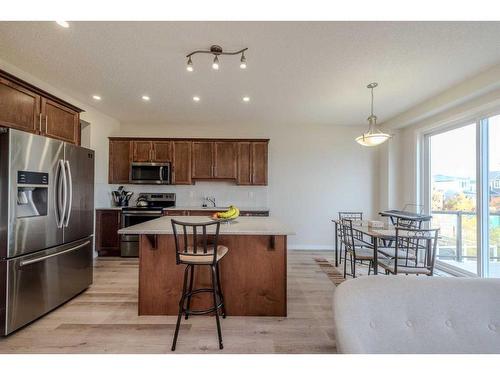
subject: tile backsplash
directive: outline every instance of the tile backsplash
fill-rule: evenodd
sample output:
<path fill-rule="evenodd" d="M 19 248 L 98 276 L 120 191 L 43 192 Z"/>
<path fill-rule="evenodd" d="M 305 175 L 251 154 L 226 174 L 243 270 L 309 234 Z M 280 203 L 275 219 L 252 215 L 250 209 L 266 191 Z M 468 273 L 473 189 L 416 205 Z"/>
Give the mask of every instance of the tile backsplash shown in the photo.
<path fill-rule="evenodd" d="M 131 185 L 123 184 L 125 190 L 134 192 L 129 205 L 135 205 L 138 194 L 142 192 L 146 193 L 167 192 L 176 194 L 176 206 L 188 206 L 201 207 L 204 196 L 215 197 L 217 206 L 226 206 L 232 204 L 242 207 L 268 207 L 268 186 L 238 186 L 233 183 L 227 182 L 214 182 L 200 181 L 193 185 L 184 186 L 176 185 Z M 113 206 L 112 200 L 111 191 L 116 190 L 120 185 L 100 184 L 96 184 L 95 189 L 95 208 Z"/>

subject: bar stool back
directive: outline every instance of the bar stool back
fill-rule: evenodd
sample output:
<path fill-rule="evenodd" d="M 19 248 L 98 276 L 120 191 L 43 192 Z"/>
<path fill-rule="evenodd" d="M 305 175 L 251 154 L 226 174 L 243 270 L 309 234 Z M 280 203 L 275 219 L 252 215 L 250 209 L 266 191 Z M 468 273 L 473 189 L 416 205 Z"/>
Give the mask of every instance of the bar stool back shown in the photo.
<path fill-rule="evenodd" d="M 176 252 L 176 263 L 179 265 L 186 265 L 184 272 L 183 290 L 179 303 L 179 309 L 176 327 L 172 345 L 172 351 L 175 351 L 182 315 L 185 314 L 185 320 L 191 315 L 204 315 L 214 312 L 216 320 L 219 344 L 219 348 L 223 349 L 222 337 L 219 316 L 219 309 L 221 310 L 223 319 L 225 315 L 224 299 L 220 283 L 219 262 L 228 253 L 228 248 L 219 244 L 220 221 L 213 221 L 202 223 L 194 223 L 177 221 L 172 219 L 172 223 Z M 195 266 L 209 266 L 211 270 L 212 288 L 199 288 L 193 290 Z M 191 296 L 199 293 L 211 293 L 213 296 L 213 306 L 204 310 L 190 310 Z"/>

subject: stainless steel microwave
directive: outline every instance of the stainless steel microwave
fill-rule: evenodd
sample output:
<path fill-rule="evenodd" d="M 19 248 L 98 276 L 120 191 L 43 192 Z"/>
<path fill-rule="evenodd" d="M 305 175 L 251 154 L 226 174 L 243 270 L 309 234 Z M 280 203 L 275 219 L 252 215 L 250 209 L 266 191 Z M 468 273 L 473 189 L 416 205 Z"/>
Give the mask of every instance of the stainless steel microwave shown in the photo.
<path fill-rule="evenodd" d="M 170 163 L 163 163 L 141 162 L 131 162 L 130 177 L 130 183 L 147 184 L 171 184 L 171 167 Z"/>

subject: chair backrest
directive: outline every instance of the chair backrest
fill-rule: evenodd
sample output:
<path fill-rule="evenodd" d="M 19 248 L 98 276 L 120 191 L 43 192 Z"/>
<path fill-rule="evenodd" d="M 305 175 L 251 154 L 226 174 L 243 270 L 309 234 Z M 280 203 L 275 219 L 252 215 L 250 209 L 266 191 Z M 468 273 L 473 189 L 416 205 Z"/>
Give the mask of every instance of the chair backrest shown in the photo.
<path fill-rule="evenodd" d="M 176 260 L 177 264 L 181 263 L 180 255 L 188 255 L 193 257 L 202 256 L 213 255 L 212 263 L 215 264 L 217 257 L 217 250 L 220 227 L 220 221 L 213 221 L 201 223 L 192 223 L 179 221 L 172 219 L 171 221 L 174 235 L 176 252 Z M 213 226 L 215 230 L 211 230 Z"/>
<path fill-rule="evenodd" d="M 356 220 L 363 220 L 363 212 L 347 211 L 343 211 L 345 212 L 339 212 L 339 220 L 345 219 Z"/>
<path fill-rule="evenodd" d="M 355 253 L 356 248 L 355 247 L 355 240 L 352 222 L 352 221 L 353 220 L 344 218 L 340 220 L 341 234 L 341 240 L 346 249 Z"/>
<path fill-rule="evenodd" d="M 423 221 L 417 220 L 407 219 L 401 218 L 397 218 L 396 226 L 398 227 L 411 228 L 417 229 L 421 228 L 422 222 Z"/>
<path fill-rule="evenodd" d="M 395 261 L 394 268 L 395 273 L 397 273 L 397 266 L 406 266 L 416 268 L 424 268 L 429 270 L 433 273 L 436 254 L 439 229 L 419 229 L 403 227 L 396 227 Z M 414 255 L 414 257 L 410 257 L 409 254 Z"/>

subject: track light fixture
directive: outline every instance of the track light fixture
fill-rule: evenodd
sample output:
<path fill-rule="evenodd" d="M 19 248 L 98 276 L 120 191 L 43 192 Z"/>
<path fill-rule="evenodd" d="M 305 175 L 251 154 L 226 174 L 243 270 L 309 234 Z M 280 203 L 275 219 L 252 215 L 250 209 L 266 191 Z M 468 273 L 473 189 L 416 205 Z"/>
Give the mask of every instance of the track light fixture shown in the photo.
<path fill-rule="evenodd" d="M 237 55 L 241 54 L 240 63 L 240 68 L 245 70 L 247 66 L 245 54 L 243 53 L 249 48 L 245 48 L 238 51 L 231 52 L 227 52 L 223 51 L 222 47 L 216 45 L 212 45 L 209 50 L 197 50 L 190 53 L 186 56 L 187 60 L 187 64 L 186 69 L 191 72 L 194 70 L 193 63 L 191 57 L 192 56 L 199 53 L 206 54 L 211 54 L 215 56 L 211 67 L 215 70 L 219 70 L 220 64 L 218 57 L 220 55 Z"/>

